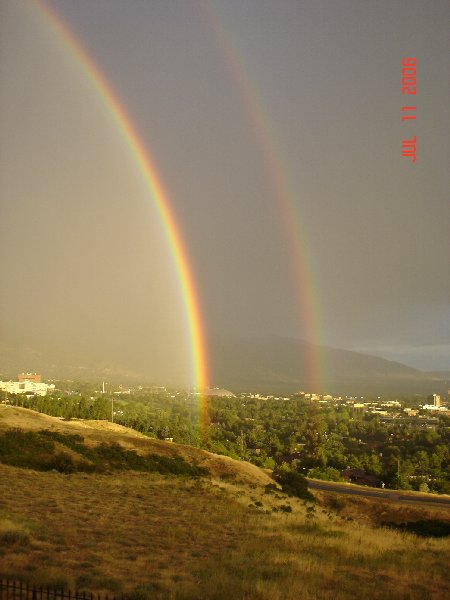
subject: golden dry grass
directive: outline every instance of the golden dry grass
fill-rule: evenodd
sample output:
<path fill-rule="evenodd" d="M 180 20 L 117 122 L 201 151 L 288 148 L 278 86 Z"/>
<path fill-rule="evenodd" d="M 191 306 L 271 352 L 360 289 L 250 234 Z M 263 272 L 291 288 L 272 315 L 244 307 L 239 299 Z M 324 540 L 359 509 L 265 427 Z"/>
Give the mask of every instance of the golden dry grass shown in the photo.
<path fill-rule="evenodd" d="M 0 404 L 0 433 L 11 428 L 17 428 L 28 431 L 36 431 L 44 429 L 61 433 L 82 435 L 87 445 L 114 442 L 121 444 L 125 448 L 134 450 L 139 453 L 153 453 L 170 457 L 179 456 L 191 464 L 195 464 L 208 470 L 213 477 L 219 477 L 250 484 L 265 485 L 272 482 L 269 474 L 249 463 L 237 461 L 225 456 L 221 456 L 196 448 L 150 438 L 138 432 L 120 425 L 104 421 L 75 420 L 66 421 L 62 419 L 46 415 L 27 409 Z"/>
<path fill-rule="evenodd" d="M 124 473 L 117 475 L 38 473 L 0 465 L 0 539 L 4 531 L 17 532 L 2 547 L 0 562 L 2 575 L 44 585 L 61 585 L 95 591 L 132 592 L 140 589 L 140 596 L 148 598 L 286 600 L 369 598 L 434 599 L 446 598 L 450 592 L 447 575 L 450 541 L 446 539 L 423 539 L 346 520 L 318 508 L 311 518 L 302 502 L 278 494 L 264 494 L 262 489 L 229 483 L 163 477 L 159 475 Z M 293 514 L 273 513 L 273 507 L 292 505 Z"/>
<path fill-rule="evenodd" d="M 38 473 L 0 465 L 0 483 L 1 495 L 0 514 L 5 528 L 26 532 L 29 537 L 28 543 L 24 544 L 13 539 L 11 544 L 4 544 L 1 563 L 3 575 L 29 580 L 38 584 L 62 585 L 73 588 L 102 589 L 109 590 L 134 588 L 139 582 L 170 589 L 171 581 L 181 582 L 190 577 L 195 564 L 210 556 L 218 556 L 222 548 L 230 548 L 236 545 L 236 532 L 241 531 L 241 521 L 246 519 L 246 511 L 232 511 L 232 519 L 227 503 L 213 493 L 204 494 L 200 481 L 132 473 L 126 473 L 115 476 L 85 475 L 79 474 L 67 476 L 56 473 Z M 211 547 L 211 535 L 216 537 L 217 545 Z"/>
<path fill-rule="evenodd" d="M 40 584 L 128 594 L 138 599 L 221 600 L 336 600 L 363 599 L 438 600 L 449 597 L 448 564 L 450 553 L 450 539 L 426 539 L 373 526 L 369 518 L 371 508 L 378 516 L 382 513 L 376 500 L 358 499 L 359 509 L 351 498 L 340 512 L 333 512 L 324 504 L 313 508 L 277 492 L 267 494 L 259 476 L 249 485 L 250 470 L 226 480 L 177 478 L 145 473 L 124 472 L 112 475 L 41 473 L 0 464 L 0 575 Z M 106 427 L 107 441 L 120 441 L 127 431 L 113 432 Z M 232 464 L 233 473 L 238 473 L 242 463 Z M 281 512 L 289 504 L 293 513 Z M 215 467 L 225 473 L 229 466 L 224 467 Z M 391 511 L 401 509 L 390 503 Z M 174 444 L 169 451 L 179 452 Z M 219 464 L 222 457 L 213 457 Z"/>

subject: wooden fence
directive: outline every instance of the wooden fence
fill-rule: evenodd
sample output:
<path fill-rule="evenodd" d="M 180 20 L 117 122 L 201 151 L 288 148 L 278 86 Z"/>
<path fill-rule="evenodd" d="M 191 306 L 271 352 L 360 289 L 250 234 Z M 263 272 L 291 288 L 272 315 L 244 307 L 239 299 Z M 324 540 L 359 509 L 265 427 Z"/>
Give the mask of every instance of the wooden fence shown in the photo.
<path fill-rule="evenodd" d="M 73 591 L 46 587 L 37 587 L 18 581 L 7 579 L 0 579 L 0 600 L 119 600 L 114 596 L 103 595 L 86 592 Z"/>

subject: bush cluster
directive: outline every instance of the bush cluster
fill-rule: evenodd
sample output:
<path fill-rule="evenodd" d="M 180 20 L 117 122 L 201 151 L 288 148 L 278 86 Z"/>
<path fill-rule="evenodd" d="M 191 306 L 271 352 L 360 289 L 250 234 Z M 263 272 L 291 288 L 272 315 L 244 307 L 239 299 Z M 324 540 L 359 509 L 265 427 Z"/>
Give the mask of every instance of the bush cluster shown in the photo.
<path fill-rule="evenodd" d="M 294 496 L 312 502 L 314 501 L 314 496 L 309 492 L 307 479 L 303 475 L 296 471 L 292 470 L 280 469 L 274 473 L 274 478 L 282 486 L 282 491 L 290 496 Z"/>
<path fill-rule="evenodd" d="M 189 464 L 180 457 L 168 457 L 151 454 L 142 457 L 134 451 L 125 449 L 117 443 L 104 443 L 92 448 L 85 445 L 82 437 L 78 435 L 71 435 L 43 430 L 36 432 L 27 432 L 17 429 L 11 429 L 0 435 L 0 462 L 13 466 L 43 471 L 55 470 L 62 473 L 85 472 L 105 472 L 129 470 L 144 472 L 154 472 L 166 475 L 170 474 L 195 477 L 207 475 L 208 471 L 203 468 Z M 59 447 L 64 446 L 72 451 L 71 455 Z"/>

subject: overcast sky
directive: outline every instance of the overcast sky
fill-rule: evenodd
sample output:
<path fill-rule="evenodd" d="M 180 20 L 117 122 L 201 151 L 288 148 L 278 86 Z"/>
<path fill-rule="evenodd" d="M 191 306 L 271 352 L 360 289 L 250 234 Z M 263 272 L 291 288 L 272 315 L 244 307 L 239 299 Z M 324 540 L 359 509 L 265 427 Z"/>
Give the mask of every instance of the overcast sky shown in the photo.
<path fill-rule="evenodd" d="M 448 29 L 450 6 L 446 0 L 51 0 L 47 2 L 62 18 L 114 88 L 151 153 L 166 186 L 190 257 L 208 334 L 273 335 L 308 338 L 320 344 L 357 349 L 425 369 L 450 369 L 450 337 L 449 66 Z M 183 305 L 168 243 L 148 193 L 112 119 L 82 68 L 31 0 L 1 0 L 0 51 L 1 332 L 4 340 L 63 349 L 77 348 L 89 359 L 123 362 L 125 358 L 159 376 L 187 376 L 187 338 Z M 402 57 L 417 58 L 417 95 L 401 95 Z M 417 163 L 401 156 L 402 140 L 417 135 Z M 403 105 L 416 105 L 416 121 L 401 122 Z M 312 303 L 318 321 L 312 330 L 304 312 Z M 305 286 L 296 267 L 303 261 L 309 273 Z M 302 255 L 295 256 L 294 232 Z"/>

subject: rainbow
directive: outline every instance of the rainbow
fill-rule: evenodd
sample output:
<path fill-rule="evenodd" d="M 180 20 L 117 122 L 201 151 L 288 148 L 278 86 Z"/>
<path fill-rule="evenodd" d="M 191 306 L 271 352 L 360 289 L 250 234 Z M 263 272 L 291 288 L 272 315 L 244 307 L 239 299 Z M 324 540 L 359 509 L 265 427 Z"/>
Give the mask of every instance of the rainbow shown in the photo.
<path fill-rule="evenodd" d="M 109 82 L 60 16 L 42 0 L 33 0 L 33 5 L 37 8 L 40 15 L 51 27 L 85 73 L 107 109 L 131 154 L 145 183 L 147 189 L 155 205 L 170 247 L 184 303 L 191 348 L 192 371 L 195 388 L 200 392 L 208 388 L 208 368 L 205 335 L 201 317 L 200 305 L 194 279 L 187 252 L 166 191 L 149 152 L 137 132 L 136 128 Z"/>
<path fill-rule="evenodd" d="M 317 345 L 320 335 L 320 312 L 319 299 L 315 291 L 316 287 L 313 274 L 313 261 L 309 251 L 308 237 L 295 202 L 298 195 L 288 172 L 284 165 L 281 151 L 278 144 L 261 96 L 256 85 L 251 81 L 248 70 L 233 41 L 231 35 L 226 32 L 215 9 L 213 7 L 211 0 L 200 0 L 201 14 L 204 18 L 208 30 L 213 33 L 214 40 L 218 47 L 239 93 L 247 116 L 252 126 L 265 166 L 269 182 L 279 207 L 279 211 L 291 250 L 292 269 L 296 283 L 299 308 L 305 336 L 309 343 L 308 362 L 308 374 L 315 391 L 323 387 L 325 367 L 324 360 Z"/>

